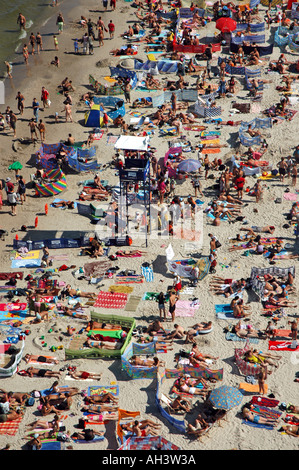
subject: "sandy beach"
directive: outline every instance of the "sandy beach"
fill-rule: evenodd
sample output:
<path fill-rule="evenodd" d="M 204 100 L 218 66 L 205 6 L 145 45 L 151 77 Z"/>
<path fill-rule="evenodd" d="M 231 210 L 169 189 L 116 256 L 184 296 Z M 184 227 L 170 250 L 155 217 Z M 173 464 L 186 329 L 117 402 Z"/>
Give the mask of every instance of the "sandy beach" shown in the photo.
<path fill-rule="evenodd" d="M 0 176 L 4 184 L 7 176 L 16 184 L 15 174 L 7 166 L 18 160 L 24 165 L 20 172 L 28 184 L 35 169 L 34 155 L 41 145 L 40 139 L 34 144 L 22 144 L 19 139 L 30 139 L 28 123 L 33 116 L 31 105 L 34 96 L 39 100 L 42 86 L 49 90 L 51 106 L 38 112 L 46 127 L 46 144 L 64 142 L 71 133 L 76 142 L 86 141 L 91 129 L 84 126 L 84 115 L 88 108 L 81 98 L 90 89 L 89 74 L 103 84 L 110 75 L 109 65 L 116 66 L 121 60 L 111 55 L 109 51 L 126 43 L 121 36 L 136 19 L 136 10 L 129 2 L 118 1 L 115 11 L 104 12 L 98 1 L 89 0 L 74 6 L 67 1 L 53 8 L 53 15 L 45 26 L 44 49 L 39 55 L 29 56 L 28 65 L 23 64 L 21 53 L 19 65 L 13 66 L 13 79 L 6 78 L 6 100 L 0 111 L 5 114 L 6 106 L 10 106 L 17 116 L 16 140 L 10 130 L 1 131 L 0 146 L 1 151 Z M 140 257 L 120 257 L 110 263 L 122 270 L 133 270 L 139 275 L 144 262 L 153 266 L 153 281 L 134 284 L 132 294 L 141 298 L 136 311 L 88 307 L 83 310 L 89 316 L 91 311 L 134 318 L 137 326 L 145 327 L 159 317 L 158 302 L 141 300 L 146 292 L 165 293 L 173 284 L 174 276 L 168 269 L 165 249 L 171 244 L 174 253 L 173 260 L 210 255 L 210 232 L 222 242 L 217 254 L 216 276 L 238 280 L 250 278 L 252 268 L 267 268 L 271 266 L 268 259 L 251 252 L 246 257 L 243 250 L 231 251 L 229 239 L 244 233 L 241 229 L 248 226 L 275 226 L 274 236 L 289 244 L 291 255 L 298 255 L 298 240 L 287 217 L 293 203 L 298 201 L 297 188 L 287 176 L 283 183 L 277 178 L 262 180 L 263 196 L 259 203 L 244 190 L 240 215 L 245 218 L 231 222 L 222 219 L 219 226 L 213 225 L 213 219 L 203 212 L 202 243 L 190 254 L 187 248 L 188 239 L 149 237 L 147 247 L 144 236 L 136 237 L 126 250 L 140 250 L 145 253 Z M 277 431 L 284 423 L 285 411 L 274 429 L 252 427 L 243 423 L 240 408 L 254 396 L 245 393 L 241 404 L 228 411 L 226 419 L 198 440 L 186 433 L 182 433 L 161 416 L 155 402 L 157 378 L 132 380 L 122 368 L 120 359 L 81 359 L 65 360 L 65 349 L 69 348 L 70 338 L 66 334 L 68 324 L 73 326 L 77 333 L 87 325 L 86 321 L 57 314 L 54 309 L 49 311 L 49 320 L 36 324 L 23 323 L 22 330 L 29 329 L 23 353 L 55 356 L 60 364 L 51 365 L 49 369 L 58 371 L 68 365 L 76 366 L 77 370 L 103 374 L 100 381 L 69 380 L 65 369 L 58 383 L 85 391 L 91 386 L 119 385 L 119 407 L 124 410 L 139 411 L 142 419 L 148 418 L 161 425 L 158 433 L 182 450 L 297 450 L 297 438 Z M 0 243 L 2 272 L 12 273 L 13 243 L 14 237 L 36 240 L 55 238 L 74 238 L 83 233 L 93 236 L 96 225 L 75 210 L 50 207 L 55 197 L 35 197 L 34 188 L 27 188 L 25 204 L 17 204 L 15 217 L 11 216 L 9 206 L 5 204 L 0 209 L 0 229 L 9 232 Z M 213 370 L 223 370 L 223 379 L 217 383 L 209 383 L 212 389 L 224 385 L 237 387 L 245 381 L 234 360 L 235 348 L 241 348 L 244 342 L 227 340 L 225 329 L 236 323 L 236 319 L 218 319 L 215 314 L 215 305 L 229 303 L 231 299 L 212 293 L 209 286 L 214 275 L 210 272 L 187 294 L 182 290 L 180 300 L 191 302 L 198 298 L 199 305 L 192 316 L 178 316 L 173 323 L 168 315 L 163 325 L 171 331 L 175 322 L 187 330 L 196 323 L 212 321 L 212 333 L 197 336 L 196 341 L 201 352 L 219 358 L 209 367 Z M 216 100 L 223 121 L 250 121 L 258 117 L 264 118 L 263 111 L 278 103 L 282 95 L 276 87 L 281 85 L 281 74 L 269 71 L 268 60 L 260 62 L 261 78 L 265 80 L 262 101 L 251 104 L 251 113 L 232 113 L 232 102 L 250 103 L 243 76 L 236 76 L 236 90 L 234 95 Z M 276 351 L 280 355 L 279 366 L 266 379 L 268 390 L 265 396 L 274 398 L 281 403 L 298 405 L 298 384 L 295 380 L 299 361 L 298 351 Z M 57 279 L 79 290 L 91 292 L 107 291 L 115 282 L 115 277 L 102 279 L 96 286 L 75 277 L 73 273 L 93 259 L 85 255 L 80 257 L 81 248 L 50 250 L 50 255 L 54 257 L 52 269 L 64 264 L 75 268 L 59 271 Z M 276 169 L 282 156 L 292 155 L 297 144 L 298 118 L 296 114 L 292 120 L 283 120 L 268 129 L 262 129 L 268 146 L 262 158 Z M 114 40 L 105 32 L 104 46 L 99 47 L 95 39 L 93 55 L 74 54 L 73 40 L 82 36 L 88 29 L 79 25 L 81 14 L 95 23 L 100 15 L 106 26 L 112 18 L 116 26 Z M 198 118 L 197 123 L 206 127 L 206 131 L 220 131 L 220 153 L 209 155 L 211 161 L 216 157 L 229 166 L 232 155 L 245 153 L 249 148 L 241 145 L 238 136 L 239 126 L 219 125 Z M 94 143 L 98 162 L 103 165 L 99 175 L 113 187 L 120 181 L 117 169 L 109 164 L 115 154 L 114 146 L 107 142 L 107 132 Z M 0 390 L 29 393 L 50 388 L 54 378 L 28 378 L 17 374 L 0 380 Z M 37 399 L 33 407 L 26 407 L 24 416 L 15 435 L 0 434 L 0 448 L 10 445 L 11 450 L 26 449 L 26 426 L 37 418 L 44 419 L 39 413 Z M 94 428 L 104 432 L 104 440 L 87 444 L 67 443 L 75 450 L 116 450 L 119 446 L 116 430 L 117 420 Z M 265 331 L 269 318 L 263 315 L 262 299 L 251 289 L 245 289 L 243 298 L 251 313 L 249 323 L 257 330 Z M 78 201 L 81 181 L 93 178 L 96 172 L 82 173 L 68 172 L 66 176 L 67 187 L 60 197 L 67 201 Z M 219 193 L 213 186 L 220 176 L 221 170 L 210 170 L 214 177 L 206 179 L 202 170 L 200 178 L 204 211 Z M 56 88 L 66 76 L 72 80 L 75 91 L 71 93 L 73 122 L 65 122 L 63 98 Z M 70 435 L 75 432 L 82 413 L 83 396 L 76 395 L 63 423 Z M 150 145 L 157 150 L 155 155 L 160 162 L 168 150 L 170 141 L 176 142 L 178 137 L 162 137 L 157 126 L 150 136 Z M 172 349 L 158 356 L 167 369 L 175 369 L 175 354 L 192 347 L 181 339 L 174 339 Z M 191 177 L 176 180 L 175 195 L 184 198 L 195 195 Z M 277 329 L 290 329 L 289 321 L 299 318 L 296 306 L 285 309 L 286 315 L 278 320 Z M 186 158 L 197 159 L 198 132 L 183 129 L 182 133 L 193 148 Z M 193 425 L 203 398 L 194 396 L 192 412 L 184 416 L 185 423 Z M 219 77 L 213 75 L 218 69 L 218 57 L 228 57 L 224 50 L 213 53 L 211 84 L 219 85 Z M 63 33 L 57 35 L 59 51 L 55 51 L 52 35 L 57 33 L 56 18 L 60 10 L 65 18 Z M 274 266 L 278 268 L 298 267 L 298 260 L 277 258 Z M 15 98 L 19 90 L 25 97 L 24 115 L 19 115 Z M 274 22 L 265 32 L 267 45 L 272 43 L 278 24 Z M 160 90 L 147 93 L 132 89 L 131 102 L 140 97 L 159 95 Z M 269 339 L 261 339 L 252 345 L 260 351 L 269 352 Z M 293 288 L 287 299 L 297 303 L 298 280 L 295 274 Z M 213 37 L 216 30 L 212 20 L 203 30 L 203 37 Z M 177 74 L 161 74 L 156 77 L 165 86 L 166 80 L 177 80 Z M 35 269 L 19 268 L 25 276 L 16 286 L 27 289 L 25 277 Z M 168 396 L 175 379 L 166 379 L 161 390 Z M 286 47 L 285 56 L 291 62 L 296 63 L 299 55 Z M 137 58 L 146 61 L 145 44 L 140 42 Z M 252 188 L 258 179 L 247 174 L 244 187 Z M 197 78 L 197 73 L 184 76 L 191 89 Z M 114 136 L 122 135 L 121 130 L 108 123 L 108 131 Z M 274 45 L 271 61 L 277 60 L 282 51 Z M 127 102 L 125 120 L 129 125 L 132 109 Z M 258 15 L 263 23 L 266 7 L 260 5 Z M 150 115 L 157 109 L 145 108 L 136 110 Z M 61 66 L 50 65 L 56 54 Z M 43 335 L 48 347 L 38 346 Z M 189 278 L 182 278 L 183 287 L 189 286 Z M 298 102 L 287 106 L 298 112 Z M 23 358 L 18 370 L 28 368 Z M 110 247 L 109 255 L 114 254 L 120 247 Z M 50 347 L 64 346 L 52 353 Z M 27 234 L 21 231 L 22 224 L 27 226 Z M 1 302 L 6 303 L 5 294 L 1 292 Z M 237 193 L 233 187 L 230 194 L 236 198 Z M 2 344 L 6 336 L 2 331 L 0 339 Z M 59 122 L 55 122 L 55 113 L 59 114 Z M 7 196 L 3 189 L 3 202 Z"/>

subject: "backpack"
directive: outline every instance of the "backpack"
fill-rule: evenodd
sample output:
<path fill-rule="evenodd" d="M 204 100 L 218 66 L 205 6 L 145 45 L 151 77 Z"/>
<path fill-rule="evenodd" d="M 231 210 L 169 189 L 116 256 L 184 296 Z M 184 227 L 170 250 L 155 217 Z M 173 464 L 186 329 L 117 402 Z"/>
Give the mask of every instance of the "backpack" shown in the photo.
<path fill-rule="evenodd" d="M 26 406 L 33 406 L 35 403 L 35 398 L 33 397 L 29 397 L 26 401 Z"/>

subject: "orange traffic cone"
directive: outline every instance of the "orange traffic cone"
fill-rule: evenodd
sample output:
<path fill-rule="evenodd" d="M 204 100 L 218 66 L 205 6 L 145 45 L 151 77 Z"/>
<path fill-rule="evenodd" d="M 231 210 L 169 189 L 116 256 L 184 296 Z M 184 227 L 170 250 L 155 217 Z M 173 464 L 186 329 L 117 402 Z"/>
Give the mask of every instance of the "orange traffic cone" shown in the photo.
<path fill-rule="evenodd" d="M 45 204 L 45 214 L 48 215 L 48 204 Z"/>
<path fill-rule="evenodd" d="M 18 240 L 19 239 L 18 234 L 16 234 L 15 239 Z"/>
<path fill-rule="evenodd" d="M 37 228 L 38 224 L 38 217 L 36 217 L 35 220 L 35 228 Z"/>

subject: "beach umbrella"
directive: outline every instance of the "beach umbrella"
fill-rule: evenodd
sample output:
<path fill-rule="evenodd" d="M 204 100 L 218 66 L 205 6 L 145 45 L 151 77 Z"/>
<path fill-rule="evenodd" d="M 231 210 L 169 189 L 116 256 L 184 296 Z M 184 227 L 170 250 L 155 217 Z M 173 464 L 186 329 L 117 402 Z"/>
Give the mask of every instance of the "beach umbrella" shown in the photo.
<path fill-rule="evenodd" d="M 183 161 L 177 166 L 177 168 L 180 172 L 181 171 L 188 173 L 189 172 L 194 172 L 198 170 L 201 166 L 201 162 L 197 160 L 192 159 L 188 159 Z"/>
<path fill-rule="evenodd" d="M 223 18 L 219 18 L 216 22 L 216 28 L 222 32 L 222 33 L 227 32 L 231 32 L 235 30 L 236 28 L 236 21 L 231 18 L 221 17 Z"/>
<path fill-rule="evenodd" d="M 10 165 L 9 165 L 8 169 L 11 170 L 16 170 L 14 171 L 20 170 L 24 167 L 23 166 L 19 161 L 15 161 L 15 162 Z"/>
<path fill-rule="evenodd" d="M 209 397 L 209 401 L 214 407 L 218 409 L 229 410 L 238 405 L 242 402 L 243 396 L 241 392 L 237 388 L 230 386 L 223 385 L 213 390 L 212 391 Z"/>

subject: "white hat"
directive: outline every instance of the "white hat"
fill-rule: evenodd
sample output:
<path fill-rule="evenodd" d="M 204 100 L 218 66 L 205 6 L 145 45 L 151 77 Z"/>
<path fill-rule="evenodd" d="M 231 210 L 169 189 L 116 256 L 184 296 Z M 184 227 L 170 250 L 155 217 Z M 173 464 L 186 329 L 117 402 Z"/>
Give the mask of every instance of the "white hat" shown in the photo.
<path fill-rule="evenodd" d="M 6 178 L 6 182 L 8 182 L 12 180 L 10 179 L 12 178 L 8 177 Z"/>

